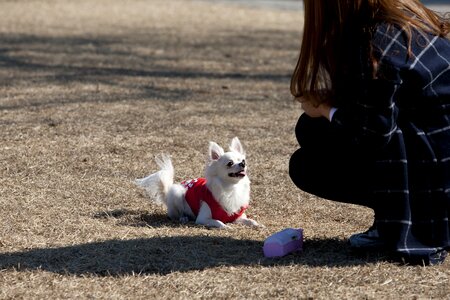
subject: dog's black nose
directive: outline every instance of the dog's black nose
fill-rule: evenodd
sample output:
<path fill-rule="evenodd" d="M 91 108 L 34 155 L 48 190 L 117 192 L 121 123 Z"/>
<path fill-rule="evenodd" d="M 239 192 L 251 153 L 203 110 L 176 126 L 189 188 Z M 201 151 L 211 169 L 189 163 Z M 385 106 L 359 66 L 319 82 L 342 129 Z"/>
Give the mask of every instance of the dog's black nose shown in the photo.
<path fill-rule="evenodd" d="M 244 169 L 246 165 L 245 160 L 243 160 L 240 164 L 239 162 L 239 166 L 243 167 Z"/>

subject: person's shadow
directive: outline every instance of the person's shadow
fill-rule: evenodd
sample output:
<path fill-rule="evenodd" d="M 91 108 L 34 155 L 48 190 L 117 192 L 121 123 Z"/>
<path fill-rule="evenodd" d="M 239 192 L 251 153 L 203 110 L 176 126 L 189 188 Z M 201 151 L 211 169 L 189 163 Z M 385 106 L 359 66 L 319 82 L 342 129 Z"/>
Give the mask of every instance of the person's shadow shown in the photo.
<path fill-rule="evenodd" d="M 264 241 L 215 236 L 215 230 L 207 231 L 206 235 L 178 236 L 169 236 L 174 230 L 167 231 L 162 228 L 181 226 L 177 223 L 169 221 L 165 215 L 157 214 L 150 214 L 140 211 L 116 210 L 94 214 L 94 218 L 116 218 L 122 226 L 141 226 L 162 227 L 161 236 L 127 240 L 112 240 L 55 248 L 39 248 L 30 250 L 7 253 L 0 253 L 0 269 L 33 270 L 43 270 L 63 274 L 83 275 L 90 274 L 112 276 L 135 274 L 166 274 L 177 271 L 182 272 L 193 270 L 202 270 L 219 266 L 247 266 L 256 265 L 271 266 L 299 264 L 313 266 L 342 266 L 366 264 L 384 259 L 380 254 L 371 254 L 359 255 L 351 251 L 346 241 L 335 239 L 305 239 L 303 251 L 280 258 L 265 258 L 262 249 Z"/>

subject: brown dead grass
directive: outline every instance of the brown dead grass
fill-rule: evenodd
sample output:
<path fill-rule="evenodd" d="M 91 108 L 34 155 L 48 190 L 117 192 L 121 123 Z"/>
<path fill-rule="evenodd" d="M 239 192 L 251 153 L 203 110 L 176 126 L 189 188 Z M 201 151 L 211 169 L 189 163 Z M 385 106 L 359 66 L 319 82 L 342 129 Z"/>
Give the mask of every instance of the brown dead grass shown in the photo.
<path fill-rule="evenodd" d="M 288 157 L 297 147 L 292 131 L 301 109 L 289 100 L 289 77 L 296 59 L 301 27 L 301 13 L 182 0 L 122 1 L 118 0 L 45 1 L 1 1 L 0 6 L 0 181 L 0 298 L 131 298 L 386 298 L 446 298 L 450 294 L 448 263 L 435 267 L 404 266 L 391 262 L 379 254 L 360 255 L 350 251 L 345 239 L 352 233 L 363 230 L 371 224 L 372 212 L 365 208 L 322 200 L 297 190 L 290 181 L 287 172 Z M 208 140 L 214 140 L 225 147 L 233 136 L 239 136 L 247 150 L 252 182 L 252 204 L 249 214 L 268 227 L 257 230 L 235 225 L 232 231 L 211 230 L 191 224 L 181 225 L 167 220 L 164 209 L 148 202 L 131 181 L 155 170 L 154 156 L 162 152 L 169 152 L 174 160 L 177 180 L 201 176 Z M 261 249 L 264 238 L 285 227 L 303 227 L 305 232 L 305 251 L 276 260 L 263 258 Z"/>

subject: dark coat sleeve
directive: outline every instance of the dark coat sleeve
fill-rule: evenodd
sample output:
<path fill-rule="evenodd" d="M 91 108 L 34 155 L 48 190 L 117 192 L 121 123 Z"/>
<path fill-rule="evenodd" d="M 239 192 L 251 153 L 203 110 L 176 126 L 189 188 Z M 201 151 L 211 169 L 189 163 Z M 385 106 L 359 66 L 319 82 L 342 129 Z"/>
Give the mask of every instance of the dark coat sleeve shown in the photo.
<path fill-rule="evenodd" d="M 337 88 L 343 92 L 336 96 L 340 98 L 338 109 L 333 117 L 332 124 L 339 133 L 350 143 L 365 150 L 376 150 L 387 145 L 397 130 L 398 107 L 395 102 L 396 95 L 402 82 L 400 75 L 402 65 L 406 63 L 407 58 L 406 51 L 399 46 L 402 44 L 391 45 L 397 37 L 386 36 L 376 32 L 373 42 L 374 55 L 378 60 L 376 76 L 372 76 L 372 66 L 368 65 L 367 54 L 360 51 L 360 56 L 355 59 L 353 69 L 360 71 L 356 76 L 345 78 L 342 82 L 342 87 Z M 383 49 L 389 46 L 396 53 L 393 61 L 383 58 Z"/>

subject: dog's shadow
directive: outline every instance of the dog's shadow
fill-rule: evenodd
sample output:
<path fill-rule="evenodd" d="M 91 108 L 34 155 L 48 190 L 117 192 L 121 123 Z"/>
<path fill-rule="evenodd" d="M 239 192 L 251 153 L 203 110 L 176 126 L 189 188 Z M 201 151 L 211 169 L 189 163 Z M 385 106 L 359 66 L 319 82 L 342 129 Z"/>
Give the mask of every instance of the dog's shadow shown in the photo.
<path fill-rule="evenodd" d="M 166 215 L 168 214 L 162 212 L 158 213 L 149 213 L 143 210 L 116 209 L 116 210 L 105 211 L 101 211 L 94 214 L 93 217 L 97 219 L 113 219 L 117 221 L 117 225 L 121 226 L 142 227 L 179 227 L 181 223 L 177 221 L 173 221 Z M 193 224 L 188 223 L 183 225 L 189 226 L 193 226 Z"/>
<path fill-rule="evenodd" d="M 81 276 L 90 274 L 108 276 L 116 276 L 136 274 L 167 274 L 173 272 L 185 272 L 193 270 L 202 270 L 222 266 L 281 266 L 294 264 L 312 266 L 349 266 L 373 263 L 386 258 L 376 254 L 362 256 L 352 253 L 346 241 L 335 239 L 309 239 L 304 242 L 304 248 L 302 252 L 275 259 L 265 258 L 262 251 L 263 241 L 219 236 L 209 235 L 175 236 L 163 236 L 126 240 L 110 240 L 71 246 L 52 248 L 42 248 L 16 252 L 0 254 L 0 269 L 33 270 L 43 270 L 63 274 L 69 274 Z M 135 226 L 152 226 L 161 225 L 180 226 L 174 222 L 170 222 L 165 215 L 149 215 L 134 211 L 123 210 L 96 214 L 98 218 L 109 217 L 140 216 L 136 221 L 134 217 L 129 218 L 138 222 L 128 225 Z"/>

